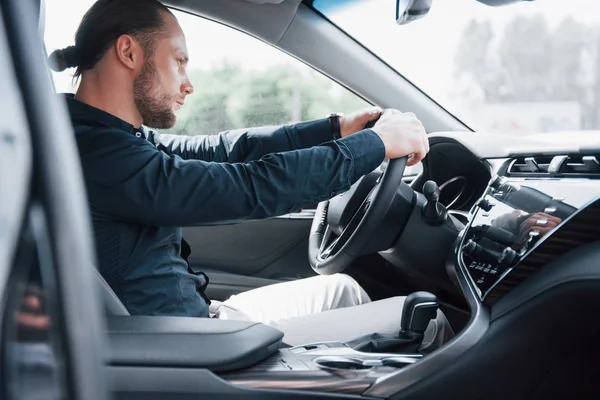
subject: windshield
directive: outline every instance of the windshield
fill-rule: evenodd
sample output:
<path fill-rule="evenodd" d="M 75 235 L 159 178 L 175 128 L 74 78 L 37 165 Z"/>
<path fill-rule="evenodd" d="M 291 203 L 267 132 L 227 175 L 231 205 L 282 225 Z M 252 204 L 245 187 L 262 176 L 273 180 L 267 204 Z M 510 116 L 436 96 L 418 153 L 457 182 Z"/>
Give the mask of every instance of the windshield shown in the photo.
<path fill-rule="evenodd" d="M 494 8 L 482 4 L 474 0 L 434 0 L 430 12 L 425 18 L 399 27 L 395 22 L 395 0 L 381 0 L 333 2 L 326 0 L 315 0 L 313 6 L 334 23 L 385 61 L 448 110 L 472 128 L 480 131 L 516 135 L 563 131 L 592 130 L 600 129 L 600 15 L 592 0 L 541 0 Z"/>

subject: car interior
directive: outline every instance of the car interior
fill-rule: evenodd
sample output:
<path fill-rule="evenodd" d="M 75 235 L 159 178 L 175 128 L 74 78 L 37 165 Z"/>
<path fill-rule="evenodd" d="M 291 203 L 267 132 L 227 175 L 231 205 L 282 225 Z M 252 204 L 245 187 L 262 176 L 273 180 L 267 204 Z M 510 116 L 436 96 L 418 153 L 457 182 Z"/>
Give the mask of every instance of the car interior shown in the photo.
<path fill-rule="evenodd" d="M 184 235 L 193 248 L 189 267 L 206 272 L 212 278 L 206 295 L 217 300 L 261 286 L 321 274 L 344 272 L 354 277 L 374 300 L 399 295 L 407 296 L 397 340 L 405 341 L 410 351 L 361 349 L 344 342 L 330 341 L 289 345 L 280 331 L 262 323 L 214 319 L 131 315 L 95 268 L 85 190 L 65 106 L 55 94 L 42 43 L 46 10 L 44 0 L 1 0 L 0 5 L 0 88 L 3 98 L 0 175 L 3 188 L 11 187 L 11 196 L 0 195 L 8 240 L 0 237 L 0 245 L 18 248 L 6 254 L 6 265 L 26 258 L 34 245 L 39 265 L 44 283 L 55 296 L 51 317 L 60 334 L 50 338 L 63 355 L 61 381 L 66 385 L 65 398 L 173 399 L 222 398 L 374 398 L 407 399 L 444 398 L 598 398 L 595 361 L 600 355 L 600 161 L 600 143 L 594 135 L 574 134 L 568 143 L 552 142 L 539 137 L 515 137 L 473 131 L 422 91 L 320 13 L 310 0 L 164 0 L 165 5 L 239 30 L 299 60 L 359 95 L 369 103 L 416 113 L 429 135 L 430 151 L 418 169 L 406 167 L 406 159 L 388 160 L 345 193 L 312 208 L 270 219 L 232 225 L 184 228 Z M 426 355 L 416 350 L 431 316 L 432 305 L 445 313 L 456 335 L 440 348 Z M 400 25 L 424 17 L 432 1 L 397 2 L 407 7 Z M 29 276 L 15 272 L 0 275 L 0 284 Z M 10 354 L 3 343 L 3 371 L 10 368 Z M 537 216 L 529 230 L 523 231 L 518 227 Z M 486 0 L 491 7 L 514 2 Z M 11 324 L 5 317 L 3 337 L 7 337 Z M 19 306 L 3 299 L 4 310 Z M 552 229 L 544 230 L 551 220 L 559 221 Z"/>

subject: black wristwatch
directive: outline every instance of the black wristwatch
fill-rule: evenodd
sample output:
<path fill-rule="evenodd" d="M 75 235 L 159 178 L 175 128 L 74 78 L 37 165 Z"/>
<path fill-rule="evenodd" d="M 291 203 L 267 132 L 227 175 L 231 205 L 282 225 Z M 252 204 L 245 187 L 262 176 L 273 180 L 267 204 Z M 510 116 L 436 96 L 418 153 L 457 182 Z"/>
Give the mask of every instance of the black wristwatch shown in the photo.
<path fill-rule="evenodd" d="M 331 113 L 326 116 L 329 122 L 332 131 L 333 139 L 336 140 L 341 138 L 341 125 L 340 118 L 344 116 L 343 115 L 342 113 Z"/>

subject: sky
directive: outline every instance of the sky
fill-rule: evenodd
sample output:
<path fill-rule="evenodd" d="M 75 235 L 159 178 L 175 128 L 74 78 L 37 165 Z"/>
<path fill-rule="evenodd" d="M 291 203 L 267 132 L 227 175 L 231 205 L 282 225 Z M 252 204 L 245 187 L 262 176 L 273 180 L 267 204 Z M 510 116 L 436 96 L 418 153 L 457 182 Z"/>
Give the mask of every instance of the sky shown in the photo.
<path fill-rule="evenodd" d="M 433 0 L 431 10 L 425 18 L 407 25 L 399 26 L 394 23 L 395 2 L 388 0 L 366 0 L 355 2 L 346 9 L 332 10 L 331 19 L 348 33 L 381 57 L 414 83 L 443 104 L 451 93 L 453 60 L 463 31 L 472 18 L 491 21 L 495 30 L 495 34 L 499 36 L 504 26 L 516 16 L 528 16 L 540 13 L 545 16 L 551 27 L 557 25 L 568 15 L 581 23 L 600 26 L 600 0 L 540 0 L 501 7 L 490 7 L 473 0 Z M 321 3 L 329 3 L 325 0 Z"/>
<path fill-rule="evenodd" d="M 473 0 L 434 0 L 428 17 L 408 25 L 398 26 L 395 22 L 395 0 L 359 0 L 349 6 L 332 10 L 328 16 L 343 29 L 394 67 L 398 71 L 443 105 L 452 103 L 453 61 L 463 29 L 471 19 L 490 20 L 499 34 L 504 26 L 517 15 L 532 15 L 538 13 L 544 14 L 551 25 L 556 25 L 568 15 L 581 23 L 600 26 L 600 0 L 541 0 L 497 8 L 488 7 Z M 189 69 L 208 68 L 227 59 L 231 61 L 242 61 L 246 69 L 262 69 L 278 63 L 289 62 L 290 57 L 256 39 L 214 22 L 186 14 L 176 13 L 186 35 L 190 57 Z M 85 11 L 93 4 L 94 0 L 46 0 L 47 10 L 45 39 L 48 52 L 74 44 L 74 34 Z M 69 71 L 53 75 L 59 91 L 72 90 Z M 322 0 L 322 4 L 335 0 Z"/>

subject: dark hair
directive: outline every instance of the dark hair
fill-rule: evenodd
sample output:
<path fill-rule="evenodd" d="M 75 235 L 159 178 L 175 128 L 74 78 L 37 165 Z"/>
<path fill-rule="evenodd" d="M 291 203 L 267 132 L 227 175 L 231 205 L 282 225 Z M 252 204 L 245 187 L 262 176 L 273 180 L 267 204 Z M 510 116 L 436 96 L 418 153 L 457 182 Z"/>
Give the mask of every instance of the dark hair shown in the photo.
<path fill-rule="evenodd" d="M 85 14 L 77 30 L 75 37 L 75 45 L 53 52 L 48 59 L 49 64 L 52 69 L 59 72 L 68 68 L 77 67 L 75 77 L 79 77 L 84 70 L 92 69 L 121 35 L 127 34 L 133 36 L 139 41 L 145 56 L 149 57 L 153 53 L 157 36 L 161 33 L 165 25 L 161 11 L 171 13 L 168 8 L 156 0 L 98 0 Z"/>

